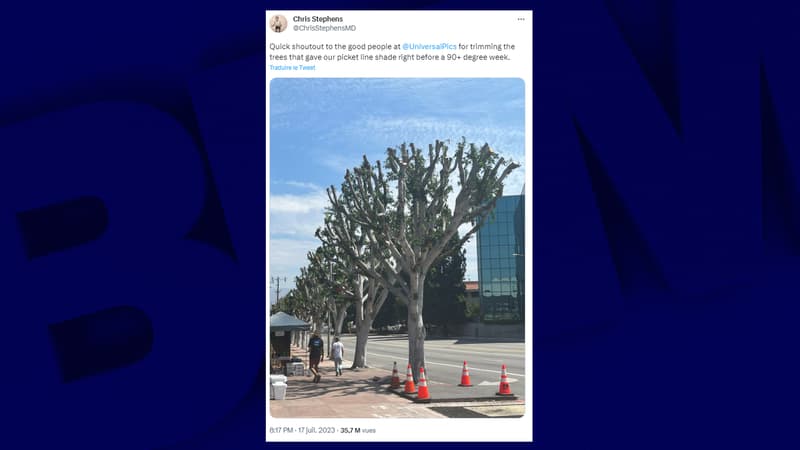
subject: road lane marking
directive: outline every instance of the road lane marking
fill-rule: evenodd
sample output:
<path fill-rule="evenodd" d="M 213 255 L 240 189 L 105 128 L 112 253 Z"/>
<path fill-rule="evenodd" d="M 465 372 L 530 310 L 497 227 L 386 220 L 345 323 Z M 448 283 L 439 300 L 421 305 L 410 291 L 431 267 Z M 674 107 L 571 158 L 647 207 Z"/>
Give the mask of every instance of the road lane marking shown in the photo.
<path fill-rule="evenodd" d="M 477 385 L 481 386 L 496 385 L 497 385 L 500 383 L 499 381 L 495 382 L 485 381 L 483 381 Z M 508 383 L 518 382 L 517 381 L 519 380 L 512 378 L 507 378 Z"/>
<path fill-rule="evenodd" d="M 525 345 L 525 342 L 474 342 L 458 344 L 458 340 L 441 340 L 425 339 L 426 345 L 440 345 L 449 346 L 453 345 L 464 346 L 500 346 L 508 348 L 520 348 L 524 349 Z M 370 341 L 372 343 L 390 345 L 398 345 L 402 346 L 407 345 L 407 338 L 388 340 L 375 339 L 371 336 Z M 355 340 L 354 338 L 344 338 L 346 339 Z"/>
<path fill-rule="evenodd" d="M 390 355 L 386 355 L 382 354 L 374 353 L 367 351 L 367 355 L 371 355 L 386 358 L 393 359 L 404 358 L 404 356 Z M 428 360 L 425 364 L 430 364 L 461 369 L 463 365 L 457 365 L 441 363 L 433 362 Z M 500 374 L 502 371 L 476 368 L 471 366 L 470 365 L 469 370 L 472 371 L 484 372 Z M 507 372 L 506 374 L 525 378 L 525 375 L 511 372 Z"/>
<path fill-rule="evenodd" d="M 469 350 L 453 349 L 443 346 L 430 345 L 427 341 L 425 346 L 432 349 L 437 349 L 449 352 L 462 353 L 472 355 L 488 352 L 497 353 L 508 353 L 523 356 L 527 353 L 525 349 L 518 350 L 516 349 L 506 349 L 493 347 Z M 407 343 L 396 345 L 389 345 L 385 342 L 379 342 L 369 341 L 368 345 L 379 347 L 383 346 L 388 347 L 387 350 L 393 350 L 408 347 Z"/>

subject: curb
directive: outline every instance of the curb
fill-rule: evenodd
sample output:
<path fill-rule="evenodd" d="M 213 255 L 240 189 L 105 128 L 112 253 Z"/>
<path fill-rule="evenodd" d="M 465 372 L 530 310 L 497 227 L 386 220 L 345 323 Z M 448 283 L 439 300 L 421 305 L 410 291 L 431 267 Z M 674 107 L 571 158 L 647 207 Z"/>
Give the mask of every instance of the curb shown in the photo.
<path fill-rule="evenodd" d="M 454 402 L 478 402 L 501 401 L 516 400 L 519 398 L 515 395 L 507 396 L 499 396 L 495 395 L 490 397 L 478 397 L 456 398 L 442 398 L 432 397 L 424 401 L 418 401 L 415 394 L 407 394 L 401 389 L 396 389 L 388 388 L 387 390 L 407 399 L 414 401 L 416 403 L 441 403 Z"/>

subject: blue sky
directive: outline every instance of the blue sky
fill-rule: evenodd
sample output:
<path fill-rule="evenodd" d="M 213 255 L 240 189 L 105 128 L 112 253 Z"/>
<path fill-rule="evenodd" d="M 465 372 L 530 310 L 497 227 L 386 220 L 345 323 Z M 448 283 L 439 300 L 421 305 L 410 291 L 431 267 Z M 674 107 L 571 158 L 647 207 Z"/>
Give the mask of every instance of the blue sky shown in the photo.
<path fill-rule="evenodd" d="M 436 139 L 456 141 L 465 136 L 468 142 L 489 143 L 499 154 L 522 164 L 506 182 L 505 194 L 519 194 L 523 187 L 525 161 L 524 142 L 524 82 L 519 79 L 333 79 L 274 79 L 270 86 L 270 267 L 270 277 L 287 277 L 286 289 L 281 280 L 281 297 L 291 288 L 300 268 L 306 264 L 306 253 L 320 245 L 312 233 L 322 224 L 323 210 L 327 203 L 325 188 L 332 185 L 340 186 L 346 169 L 358 165 L 364 153 L 372 161 L 384 158 L 386 149 L 407 142 L 425 148 Z M 474 239 L 467 246 L 467 279 L 477 280 Z M 274 302 L 275 287 L 271 285 L 271 297 Z"/>

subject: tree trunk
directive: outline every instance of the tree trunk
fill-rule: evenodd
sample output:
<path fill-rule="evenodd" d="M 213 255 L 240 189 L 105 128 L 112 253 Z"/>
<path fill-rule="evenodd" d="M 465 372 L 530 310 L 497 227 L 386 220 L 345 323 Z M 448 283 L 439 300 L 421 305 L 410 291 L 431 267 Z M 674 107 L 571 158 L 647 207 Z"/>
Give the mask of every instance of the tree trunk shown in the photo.
<path fill-rule="evenodd" d="M 424 343 L 426 335 L 422 314 L 424 285 L 425 274 L 413 274 L 410 285 L 411 297 L 408 302 L 408 338 L 409 358 L 415 383 L 419 383 L 419 371 L 420 367 L 425 367 L 424 348 Z"/>
<path fill-rule="evenodd" d="M 314 332 L 315 332 L 320 335 L 321 338 L 322 334 L 323 326 L 324 322 L 322 318 L 318 318 L 315 323 L 315 325 Z"/>
<path fill-rule="evenodd" d="M 335 325 L 335 332 L 337 336 L 341 336 L 343 326 L 347 311 L 347 306 L 343 305 L 339 310 L 337 314 Z"/>
<path fill-rule="evenodd" d="M 356 331 L 356 347 L 353 353 L 353 363 L 351 368 L 366 368 L 367 367 L 366 351 L 367 343 L 369 336 L 369 331 L 371 327 L 372 320 L 366 319 L 359 321 Z"/>
<path fill-rule="evenodd" d="M 367 367 L 366 352 L 367 341 L 369 337 L 369 331 L 372 321 L 367 318 L 364 294 L 364 281 L 363 277 L 359 276 L 354 280 L 354 291 L 356 295 L 355 311 L 356 341 L 356 346 L 353 353 L 353 362 L 351 368 L 363 368 Z"/>

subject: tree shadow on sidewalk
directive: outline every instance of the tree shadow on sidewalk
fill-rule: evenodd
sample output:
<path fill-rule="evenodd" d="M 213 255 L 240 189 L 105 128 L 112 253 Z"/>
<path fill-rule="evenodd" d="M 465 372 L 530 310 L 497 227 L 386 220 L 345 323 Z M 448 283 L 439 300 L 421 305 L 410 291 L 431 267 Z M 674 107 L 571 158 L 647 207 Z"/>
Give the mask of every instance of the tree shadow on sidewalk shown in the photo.
<path fill-rule="evenodd" d="M 382 382 L 386 377 L 382 377 L 376 382 L 365 373 L 355 373 L 345 368 L 343 377 L 336 377 L 334 371 L 321 370 L 322 377 L 319 383 L 313 383 L 313 377 L 293 377 L 289 379 L 289 384 L 286 395 L 286 400 L 328 397 L 340 397 L 353 396 L 365 393 L 379 394 L 389 396 L 393 395 Z"/>

